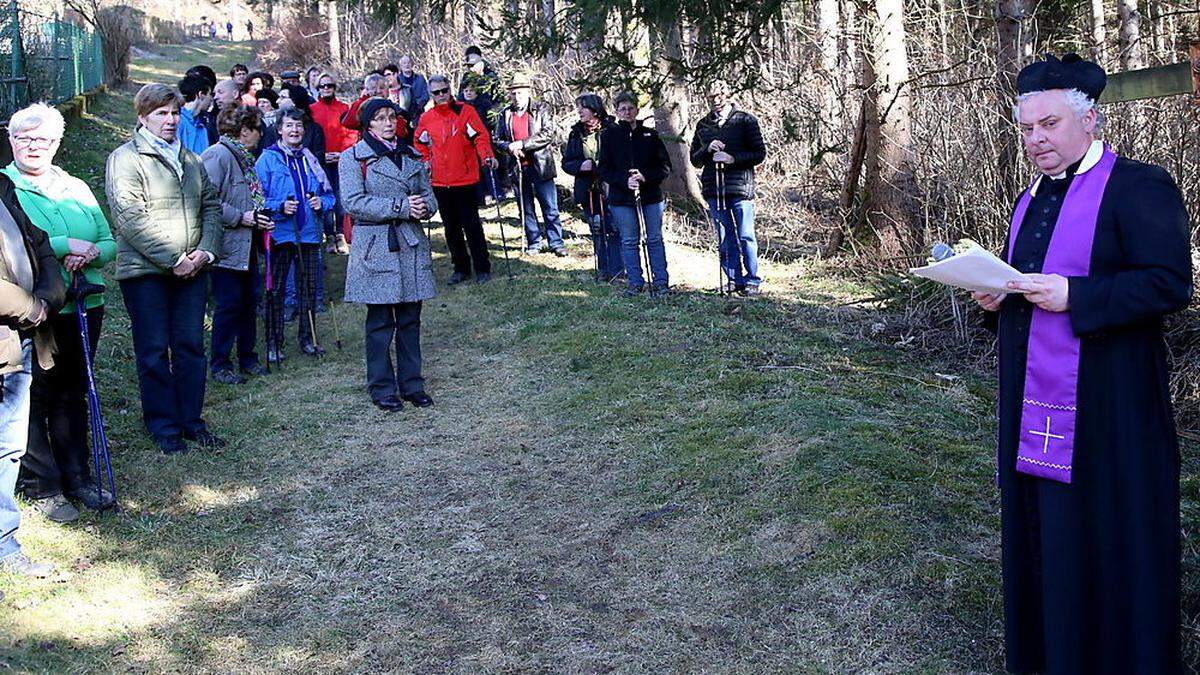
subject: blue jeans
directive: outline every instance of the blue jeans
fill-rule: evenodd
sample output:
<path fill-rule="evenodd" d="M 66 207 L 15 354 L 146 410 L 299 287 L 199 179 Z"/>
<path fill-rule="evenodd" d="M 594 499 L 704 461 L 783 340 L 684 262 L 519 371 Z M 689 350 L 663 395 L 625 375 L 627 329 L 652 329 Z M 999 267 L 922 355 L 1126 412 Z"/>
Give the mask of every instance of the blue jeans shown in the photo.
<path fill-rule="evenodd" d="M 0 559 L 20 552 L 21 548 L 15 536 L 20 524 L 20 512 L 14 496 L 21 458 L 24 453 L 28 439 L 28 424 L 30 411 L 31 361 L 31 341 L 25 339 L 22 346 L 23 366 L 20 371 L 0 376 Z"/>
<path fill-rule="evenodd" d="M 261 283 L 257 261 L 252 259 L 248 271 L 244 272 L 216 267 L 210 272 L 211 278 L 213 304 L 210 367 L 213 373 L 234 369 L 229 355 L 236 342 L 238 367 L 244 370 L 251 368 L 259 363 L 256 347 L 257 335 L 257 316 L 256 311 Z"/>
<path fill-rule="evenodd" d="M 640 245 L 641 231 L 635 206 L 610 205 L 611 216 L 620 232 L 622 257 L 628 277 L 628 285 L 630 289 L 640 290 L 644 283 L 642 263 L 642 253 Z M 662 225 L 665 203 L 661 201 L 653 204 L 643 204 L 642 212 L 646 230 L 645 237 L 650 269 L 654 287 L 658 289 L 668 288 L 669 280 L 662 229 Z"/>
<path fill-rule="evenodd" d="M 754 226 L 755 209 L 753 200 L 739 199 L 728 202 L 726 210 L 718 211 L 716 199 L 708 199 L 709 210 L 718 225 L 717 230 L 721 263 L 727 278 L 738 286 L 758 286 L 762 283 L 758 273 L 758 249 Z"/>
<path fill-rule="evenodd" d="M 541 208 L 544 224 L 546 242 L 551 249 L 558 249 L 564 246 L 556 186 L 553 180 L 537 180 L 531 167 L 522 171 L 521 197 L 523 202 L 524 220 L 524 227 L 526 234 L 526 244 L 528 248 L 538 248 L 542 245 L 543 233 L 539 227 L 534 208 L 535 197 Z"/>
<path fill-rule="evenodd" d="M 150 274 L 120 281 L 124 303 L 130 318 L 144 424 L 154 441 L 178 438 L 184 433 L 194 434 L 206 429 L 202 415 L 207 373 L 203 334 L 203 326 L 207 294 L 206 273 L 187 280 L 161 274 Z"/>
<path fill-rule="evenodd" d="M 608 281 L 624 273 L 625 269 L 622 256 L 620 234 L 606 205 L 602 209 L 599 195 L 592 191 L 589 196 L 594 202 L 582 204 L 583 212 L 588 222 L 593 244 L 593 252 L 597 263 L 598 273 L 602 281 Z"/>

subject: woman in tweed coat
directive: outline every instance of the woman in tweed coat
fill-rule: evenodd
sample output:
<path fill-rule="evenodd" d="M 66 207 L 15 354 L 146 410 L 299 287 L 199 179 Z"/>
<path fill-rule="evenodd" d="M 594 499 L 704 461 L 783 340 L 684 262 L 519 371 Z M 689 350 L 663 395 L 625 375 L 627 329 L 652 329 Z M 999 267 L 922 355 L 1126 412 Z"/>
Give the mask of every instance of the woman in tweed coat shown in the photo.
<path fill-rule="evenodd" d="M 345 301 L 367 304 L 365 331 L 368 389 L 373 402 L 388 413 L 402 408 L 404 399 L 420 408 L 434 403 L 424 390 L 424 380 L 421 374 L 420 321 L 422 302 L 436 296 L 429 239 L 419 221 L 428 219 L 438 210 L 427 167 L 420 159 L 420 155 L 395 135 L 397 107 L 387 99 L 377 98 L 366 101 L 358 110 L 364 138 L 342 154 L 338 165 L 344 209 L 355 219 L 355 229 L 346 275 Z M 394 339 L 397 361 L 394 365 L 390 353 Z"/>

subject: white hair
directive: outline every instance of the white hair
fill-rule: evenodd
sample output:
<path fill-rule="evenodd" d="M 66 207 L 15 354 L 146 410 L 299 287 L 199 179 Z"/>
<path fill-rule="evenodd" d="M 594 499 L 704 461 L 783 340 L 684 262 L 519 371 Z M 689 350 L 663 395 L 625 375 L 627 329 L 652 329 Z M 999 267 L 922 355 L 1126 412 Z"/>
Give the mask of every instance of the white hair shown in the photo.
<path fill-rule="evenodd" d="M 1096 139 L 1100 139 L 1106 118 L 1099 108 L 1097 102 L 1079 89 L 1073 88 L 1062 90 L 1068 105 L 1078 118 L 1082 119 L 1089 111 L 1096 111 L 1096 125 L 1093 134 Z M 1050 90 L 1041 90 L 1018 95 L 1012 109 L 1014 119 L 1019 119 L 1019 113 L 1020 105 L 1034 97 Z"/>
<path fill-rule="evenodd" d="M 65 129 L 65 121 L 61 113 L 55 108 L 43 103 L 39 102 L 30 105 L 12 114 L 9 121 L 8 128 L 9 137 L 12 138 L 26 132 L 36 129 L 43 129 L 45 134 L 56 139 L 61 139 Z"/>
<path fill-rule="evenodd" d="M 371 73 L 364 78 L 363 84 L 364 88 L 374 88 L 378 83 L 383 82 L 386 78 L 382 75 L 378 73 Z"/>

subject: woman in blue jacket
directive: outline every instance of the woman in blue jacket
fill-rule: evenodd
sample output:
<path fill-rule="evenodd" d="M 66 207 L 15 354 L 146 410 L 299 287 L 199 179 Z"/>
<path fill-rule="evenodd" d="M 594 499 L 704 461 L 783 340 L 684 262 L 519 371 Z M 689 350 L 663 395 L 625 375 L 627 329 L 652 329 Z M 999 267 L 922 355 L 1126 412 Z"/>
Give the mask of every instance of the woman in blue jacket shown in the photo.
<path fill-rule="evenodd" d="M 319 253 L 323 232 L 320 214 L 335 207 L 335 196 L 319 161 L 303 144 L 306 120 L 302 111 L 291 109 L 279 112 L 279 141 L 264 149 L 256 163 L 255 169 L 262 183 L 264 195 L 264 208 L 270 211 L 275 223 L 268 257 L 271 275 L 270 332 L 272 344 L 268 344 L 268 360 L 275 363 L 283 358 L 282 348 L 284 288 L 289 269 L 296 263 L 299 322 L 299 345 L 304 354 L 322 356 L 325 352 L 318 343 L 315 325 L 315 277 L 321 264 Z"/>

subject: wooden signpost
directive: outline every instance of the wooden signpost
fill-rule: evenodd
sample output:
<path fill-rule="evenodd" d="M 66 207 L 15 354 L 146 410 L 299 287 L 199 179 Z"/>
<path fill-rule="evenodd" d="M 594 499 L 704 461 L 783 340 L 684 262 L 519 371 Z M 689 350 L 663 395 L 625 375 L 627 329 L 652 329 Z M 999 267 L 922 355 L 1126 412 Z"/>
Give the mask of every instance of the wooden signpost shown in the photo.
<path fill-rule="evenodd" d="M 1142 100 L 1175 95 L 1191 94 L 1193 103 L 1200 104 L 1200 42 L 1193 42 L 1189 48 L 1189 61 L 1176 64 L 1109 74 L 1107 84 L 1099 103 L 1109 103 Z"/>

